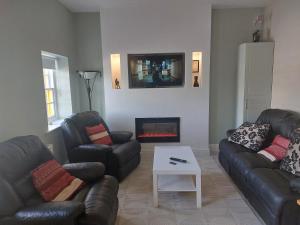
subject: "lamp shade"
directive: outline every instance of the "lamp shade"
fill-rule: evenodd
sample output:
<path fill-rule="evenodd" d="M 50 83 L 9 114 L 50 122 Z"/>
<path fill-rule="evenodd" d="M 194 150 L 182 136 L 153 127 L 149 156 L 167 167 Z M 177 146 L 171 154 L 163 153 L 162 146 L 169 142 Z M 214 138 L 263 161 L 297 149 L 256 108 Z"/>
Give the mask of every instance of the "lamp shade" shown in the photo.
<path fill-rule="evenodd" d="M 100 72 L 98 71 L 78 71 L 78 73 L 80 76 L 82 78 L 86 80 L 90 80 L 95 78 Z"/>

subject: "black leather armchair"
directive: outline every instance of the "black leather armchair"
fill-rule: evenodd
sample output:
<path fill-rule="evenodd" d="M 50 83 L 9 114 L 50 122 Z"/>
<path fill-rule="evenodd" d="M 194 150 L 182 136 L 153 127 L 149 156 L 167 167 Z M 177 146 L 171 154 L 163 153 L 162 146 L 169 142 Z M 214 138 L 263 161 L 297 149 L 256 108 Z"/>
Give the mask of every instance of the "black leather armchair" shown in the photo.
<path fill-rule="evenodd" d="M 57 202 L 45 202 L 34 188 L 31 176 L 31 171 L 46 161 L 53 159 L 52 155 L 39 139 L 38 137 L 32 136 L 18 137 L 0 144 L 0 224 L 3 225 L 92 225 L 113 225 L 116 219 L 118 208 L 118 200 L 117 196 L 118 188 L 118 183 L 115 178 L 104 174 L 105 169 L 103 163 L 89 163 L 65 164 L 63 167 L 73 175 L 85 181 L 87 185 L 78 193 L 74 197 L 71 201 Z"/>
<path fill-rule="evenodd" d="M 110 132 L 106 124 L 96 111 L 87 112 L 79 113 L 72 116 L 64 121 L 61 126 L 63 131 L 66 147 L 68 152 L 69 160 L 72 162 L 101 162 L 105 164 L 106 168 L 106 174 L 108 174 L 117 177 L 120 181 L 126 177 L 129 173 L 137 167 L 140 162 L 140 158 L 141 144 L 136 140 L 131 140 L 132 132 L 121 131 L 117 132 Z M 104 125 L 111 137 L 113 142 L 111 146 L 106 145 L 92 144 L 86 133 L 85 127 L 97 125 L 101 123 Z"/>

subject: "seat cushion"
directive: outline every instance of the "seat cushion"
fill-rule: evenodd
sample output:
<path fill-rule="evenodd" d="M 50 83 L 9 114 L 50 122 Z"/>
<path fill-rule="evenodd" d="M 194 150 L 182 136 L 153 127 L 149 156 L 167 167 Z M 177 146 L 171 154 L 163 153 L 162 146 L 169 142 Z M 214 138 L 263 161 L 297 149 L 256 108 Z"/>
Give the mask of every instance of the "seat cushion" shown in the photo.
<path fill-rule="evenodd" d="M 268 208 L 274 216 L 278 216 L 281 212 L 283 206 L 288 207 L 288 205 L 292 206 L 296 204 L 296 200 L 300 198 L 300 194 L 290 191 L 289 184 L 290 180 L 295 179 L 295 176 L 289 174 L 278 169 L 272 170 L 274 169 L 262 168 L 258 168 L 251 171 L 248 175 L 247 183 L 249 188 L 250 186 L 252 191 L 256 193 L 257 197 L 261 199 L 261 200 Z"/>
<path fill-rule="evenodd" d="M 226 139 L 223 139 L 219 144 L 220 153 L 229 160 L 233 159 L 236 154 L 244 152 L 252 152 L 252 151 L 238 144 L 234 143 L 231 142 Z"/>
<path fill-rule="evenodd" d="M 246 152 L 237 154 L 236 155 L 232 162 L 240 171 L 244 171 L 246 172 L 249 170 L 256 168 L 267 168 L 274 169 L 279 168 L 279 165 L 281 165 L 277 162 L 272 162 L 268 160 L 264 157 L 258 154 L 254 153 L 251 153 Z"/>
<path fill-rule="evenodd" d="M 82 225 L 92 225 L 90 224 L 97 225 L 109 225 L 113 223 L 115 219 L 117 213 L 116 212 L 118 205 L 118 201 L 117 197 L 118 191 L 118 181 L 114 177 L 106 175 L 102 180 L 94 184 L 90 189 L 86 196 L 84 201 L 86 214 L 79 218 L 79 224 Z"/>
<path fill-rule="evenodd" d="M 135 140 L 132 140 L 124 144 L 118 145 L 114 145 L 112 146 L 114 155 L 115 155 L 117 159 L 120 166 L 121 167 L 133 158 L 138 154 L 140 154 L 141 148 L 141 146 L 139 142 Z"/>

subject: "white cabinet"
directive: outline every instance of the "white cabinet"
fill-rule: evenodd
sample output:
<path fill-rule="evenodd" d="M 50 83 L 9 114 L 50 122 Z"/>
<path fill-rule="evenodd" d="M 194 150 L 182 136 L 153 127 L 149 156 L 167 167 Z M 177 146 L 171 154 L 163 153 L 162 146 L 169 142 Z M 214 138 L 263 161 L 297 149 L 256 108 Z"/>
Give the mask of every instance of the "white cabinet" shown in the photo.
<path fill-rule="evenodd" d="M 262 111 L 270 107 L 271 105 L 273 70 L 274 43 L 270 42 L 261 42 L 257 43 L 245 43 L 240 45 L 239 50 L 238 64 L 237 87 L 237 96 L 236 119 L 236 127 L 240 126 L 244 121 L 254 122 Z"/>

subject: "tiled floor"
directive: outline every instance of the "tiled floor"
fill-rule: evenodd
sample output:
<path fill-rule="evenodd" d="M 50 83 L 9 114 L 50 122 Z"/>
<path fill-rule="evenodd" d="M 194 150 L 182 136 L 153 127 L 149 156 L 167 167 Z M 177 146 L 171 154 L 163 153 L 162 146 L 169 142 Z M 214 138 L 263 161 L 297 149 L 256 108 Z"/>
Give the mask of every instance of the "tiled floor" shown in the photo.
<path fill-rule="evenodd" d="M 140 166 L 127 178 L 120 184 L 119 198 L 120 202 L 120 207 L 117 221 L 117 225 L 263 225 L 244 201 L 234 185 L 212 157 L 205 154 L 196 153 L 195 155 L 199 162 L 202 170 L 202 195 L 203 205 L 201 209 L 196 208 L 195 193 L 159 193 L 159 208 L 154 208 L 152 200 L 152 173 L 153 151 L 142 151 L 142 158 Z"/>

